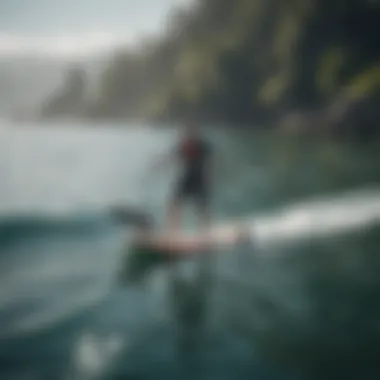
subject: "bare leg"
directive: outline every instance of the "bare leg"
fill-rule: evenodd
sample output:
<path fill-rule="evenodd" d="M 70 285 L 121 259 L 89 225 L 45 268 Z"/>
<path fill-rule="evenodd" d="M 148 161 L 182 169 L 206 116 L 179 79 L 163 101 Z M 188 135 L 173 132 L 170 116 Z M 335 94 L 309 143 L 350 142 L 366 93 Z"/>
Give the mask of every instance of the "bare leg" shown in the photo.
<path fill-rule="evenodd" d="M 206 230 L 210 227 L 211 223 L 211 219 L 210 212 L 209 208 L 203 205 L 197 210 L 198 212 L 198 227 L 201 231 L 205 231 Z"/>
<path fill-rule="evenodd" d="M 176 232 L 179 230 L 181 213 L 180 214 L 181 209 L 179 200 L 175 199 L 177 200 L 171 200 L 171 201 L 168 207 L 167 224 L 167 228 L 172 232 Z"/>
<path fill-rule="evenodd" d="M 211 225 L 211 213 L 209 201 L 208 196 L 204 193 L 200 193 L 197 199 L 196 200 L 197 206 L 197 210 L 198 228 L 200 231 L 204 231 L 209 229 Z"/>

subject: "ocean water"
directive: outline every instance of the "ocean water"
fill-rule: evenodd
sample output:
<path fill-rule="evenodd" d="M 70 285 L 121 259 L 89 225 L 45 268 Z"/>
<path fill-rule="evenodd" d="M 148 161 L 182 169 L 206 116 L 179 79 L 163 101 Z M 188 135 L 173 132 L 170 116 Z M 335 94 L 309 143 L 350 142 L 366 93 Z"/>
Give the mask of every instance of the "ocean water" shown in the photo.
<path fill-rule="evenodd" d="M 182 263 L 174 274 L 161 267 L 143 286 L 119 286 L 115 280 L 124 255 L 129 233 L 109 219 L 108 210 L 115 205 L 132 204 L 150 210 L 160 225 L 164 218 L 166 201 L 177 170 L 176 166 L 147 174 L 149 166 L 170 147 L 175 137 L 172 131 L 144 126 L 84 126 L 71 124 L 22 127 L 2 127 L 0 131 L 0 359 L 1 380 L 32 379 L 264 379 L 357 378 L 358 374 L 374 377 L 378 375 L 379 310 L 380 282 L 377 278 L 380 261 L 377 256 L 380 214 L 380 196 L 376 148 L 299 141 L 290 143 L 277 136 L 210 131 L 219 155 L 213 205 L 215 223 L 237 218 L 250 219 L 256 234 L 256 245 L 217 252 L 207 266 L 197 260 Z M 184 228 L 193 228 L 194 219 L 190 207 L 184 215 Z M 203 276 L 197 279 L 197 268 L 206 268 Z"/>

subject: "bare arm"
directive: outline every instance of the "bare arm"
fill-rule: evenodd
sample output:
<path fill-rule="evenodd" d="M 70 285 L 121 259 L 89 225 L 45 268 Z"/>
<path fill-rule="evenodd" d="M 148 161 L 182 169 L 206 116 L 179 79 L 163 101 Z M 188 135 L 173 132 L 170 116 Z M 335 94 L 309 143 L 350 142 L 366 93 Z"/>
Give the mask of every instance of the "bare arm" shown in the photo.
<path fill-rule="evenodd" d="M 171 163 L 176 160 L 177 154 L 177 150 L 174 148 L 169 151 L 169 152 L 158 157 L 153 163 L 151 167 L 151 170 L 157 170 L 161 167 L 165 166 Z"/>

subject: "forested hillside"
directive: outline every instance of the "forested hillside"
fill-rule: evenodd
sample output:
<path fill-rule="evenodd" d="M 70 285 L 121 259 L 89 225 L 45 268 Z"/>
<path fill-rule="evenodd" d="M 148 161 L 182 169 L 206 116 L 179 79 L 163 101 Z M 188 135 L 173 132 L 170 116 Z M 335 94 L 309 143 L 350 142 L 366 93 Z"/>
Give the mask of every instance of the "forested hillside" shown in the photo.
<path fill-rule="evenodd" d="M 118 51 L 102 75 L 100 88 L 95 101 L 88 102 L 83 113 L 93 117 L 146 117 L 158 120 L 176 120 L 188 117 L 234 125 L 273 124 L 294 128 L 307 124 L 313 127 L 333 125 L 340 128 L 355 128 L 360 124 L 366 131 L 375 129 L 375 119 L 379 118 L 378 103 L 380 80 L 380 47 L 378 40 L 380 26 L 380 3 L 376 0 L 233 0 L 197 0 L 191 8 L 173 10 L 164 35 L 141 44 L 139 50 Z M 347 119 L 350 125 L 345 127 Z"/>

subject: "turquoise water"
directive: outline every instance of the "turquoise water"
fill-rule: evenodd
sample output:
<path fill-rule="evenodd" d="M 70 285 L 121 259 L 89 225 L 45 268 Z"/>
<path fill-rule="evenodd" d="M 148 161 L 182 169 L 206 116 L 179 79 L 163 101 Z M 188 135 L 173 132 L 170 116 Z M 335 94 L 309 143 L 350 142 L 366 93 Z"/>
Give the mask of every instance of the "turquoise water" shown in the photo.
<path fill-rule="evenodd" d="M 213 259 L 212 270 L 198 288 L 193 288 L 196 262 L 188 262 L 178 268 L 179 284 L 173 288 L 171 278 L 165 270 L 158 270 L 144 287 L 117 288 L 114 280 L 121 261 L 128 232 L 110 222 L 106 211 L 115 204 L 134 204 L 149 209 L 160 223 L 163 219 L 167 199 L 177 166 L 146 176 L 148 166 L 173 143 L 174 135 L 169 131 L 135 127 L 123 128 L 109 126 L 90 128 L 72 124 L 39 128 L 2 128 L 0 142 L 0 250 L 0 379 L 147 379 L 152 378 L 261 379 L 357 378 L 362 375 L 376 377 L 379 334 L 379 261 L 377 254 L 380 213 L 379 168 L 376 143 L 365 147 L 348 144 L 285 138 L 281 136 L 210 131 L 219 155 L 213 207 L 215 222 L 237 217 L 250 218 L 257 234 L 256 246 L 222 252 Z M 193 228 L 193 216 L 189 208 L 183 220 L 187 228 Z"/>

